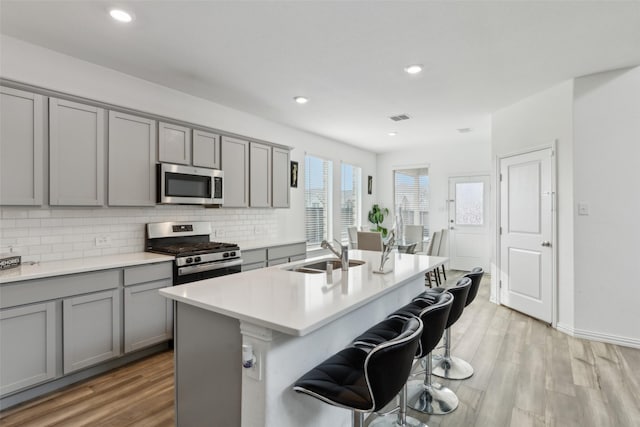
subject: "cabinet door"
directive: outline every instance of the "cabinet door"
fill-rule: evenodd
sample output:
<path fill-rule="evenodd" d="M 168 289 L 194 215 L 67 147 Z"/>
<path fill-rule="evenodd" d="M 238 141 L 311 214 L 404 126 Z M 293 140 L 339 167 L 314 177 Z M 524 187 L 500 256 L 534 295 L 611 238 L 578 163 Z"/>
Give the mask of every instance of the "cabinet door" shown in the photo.
<path fill-rule="evenodd" d="M 173 320 L 173 303 L 159 294 L 158 289 L 172 285 L 172 279 L 166 279 L 133 286 L 125 287 L 124 292 L 124 349 L 125 353 L 143 348 L 172 338 Z"/>
<path fill-rule="evenodd" d="M 159 122 L 158 129 L 159 157 L 159 161 L 163 162 L 190 165 L 191 161 L 191 131 L 188 127 Z"/>
<path fill-rule="evenodd" d="M 104 204 L 104 140 L 105 128 L 104 109 L 54 98 L 50 98 L 49 102 L 50 130 L 50 205 L 57 205 L 100 206 Z"/>
<path fill-rule="evenodd" d="M 290 170 L 290 155 L 289 150 L 275 147 L 273 149 L 273 163 L 272 174 L 273 178 L 272 189 L 272 206 L 278 208 L 288 208 L 290 205 Z"/>
<path fill-rule="evenodd" d="M 120 355 L 120 294 L 118 289 L 65 299 L 63 299 L 63 370 L 65 374 L 93 365 Z"/>
<path fill-rule="evenodd" d="M 112 206 L 151 206 L 155 205 L 156 122 L 152 120 L 114 111 L 109 111 L 109 125 L 108 204 Z"/>
<path fill-rule="evenodd" d="M 43 167 L 44 131 L 43 111 L 44 105 L 43 96 L 9 88 L 0 87 L 0 205 L 41 205 L 43 201 Z"/>
<path fill-rule="evenodd" d="M 250 147 L 250 207 L 271 207 L 271 200 L 272 168 L 271 159 L 272 155 L 270 146 L 251 142 Z"/>
<path fill-rule="evenodd" d="M 55 378 L 56 358 L 56 307 L 55 302 L 42 303 L 1 310 L 0 315 L 0 395 L 4 395 L 50 379 Z"/>
<path fill-rule="evenodd" d="M 224 172 L 223 189 L 225 207 L 248 207 L 249 178 L 249 171 L 248 167 L 249 161 L 249 142 L 234 138 L 223 136 L 221 142 L 221 167 Z"/>
<path fill-rule="evenodd" d="M 193 130 L 193 152 L 192 161 L 194 166 L 205 167 L 209 168 L 220 169 L 220 136 L 212 133 L 198 130 Z"/>

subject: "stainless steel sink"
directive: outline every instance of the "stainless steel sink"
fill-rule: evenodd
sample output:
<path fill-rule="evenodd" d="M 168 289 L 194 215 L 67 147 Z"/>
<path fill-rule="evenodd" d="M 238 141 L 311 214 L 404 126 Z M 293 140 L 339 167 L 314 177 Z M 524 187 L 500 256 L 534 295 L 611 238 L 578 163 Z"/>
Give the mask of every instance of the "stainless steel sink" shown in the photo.
<path fill-rule="evenodd" d="M 331 259 L 326 259 L 312 262 L 287 268 L 287 270 L 292 271 L 311 274 L 318 274 L 325 273 L 328 265 L 331 265 L 334 270 L 341 270 L 341 262 L 339 259 L 329 258 Z M 349 268 L 365 264 L 365 262 L 360 260 L 349 260 Z"/>

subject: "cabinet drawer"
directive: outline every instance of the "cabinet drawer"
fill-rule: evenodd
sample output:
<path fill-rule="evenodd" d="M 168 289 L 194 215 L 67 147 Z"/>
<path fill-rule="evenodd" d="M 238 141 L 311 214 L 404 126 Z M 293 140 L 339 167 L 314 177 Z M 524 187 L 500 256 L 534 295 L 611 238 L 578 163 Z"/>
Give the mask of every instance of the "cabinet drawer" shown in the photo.
<path fill-rule="evenodd" d="M 173 267 L 172 262 L 163 262 L 161 263 L 124 268 L 124 286 L 127 286 L 159 280 L 166 279 L 172 279 L 173 271 Z"/>
<path fill-rule="evenodd" d="M 268 259 L 271 260 L 282 258 L 295 256 L 303 254 L 306 254 L 306 243 L 304 242 L 288 245 L 279 246 L 268 248 Z"/>
<path fill-rule="evenodd" d="M 267 266 L 266 261 L 256 263 L 246 264 L 243 263 L 242 268 L 242 272 L 247 271 L 259 269 L 264 268 Z"/>
<path fill-rule="evenodd" d="M 8 283 L 0 286 L 0 308 L 4 308 L 37 302 L 57 299 L 76 295 L 117 288 L 121 282 L 121 269 L 114 269 L 87 273 L 83 273 Z"/>
<path fill-rule="evenodd" d="M 249 264 L 266 261 L 267 257 L 266 249 L 258 249 L 254 250 L 241 250 L 241 256 L 244 264 Z"/>

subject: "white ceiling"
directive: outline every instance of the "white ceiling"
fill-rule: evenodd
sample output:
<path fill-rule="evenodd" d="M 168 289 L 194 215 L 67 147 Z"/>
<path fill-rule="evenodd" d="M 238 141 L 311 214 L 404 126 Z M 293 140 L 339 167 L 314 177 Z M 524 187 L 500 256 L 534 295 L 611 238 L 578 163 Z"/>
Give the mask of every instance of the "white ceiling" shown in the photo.
<path fill-rule="evenodd" d="M 5 34 L 288 125 L 380 153 L 429 143 L 488 138 L 490 134 L 490 113 L 569 78 L 605 70 L 640 64 L 640 1 L 531 2 L 527 1 L 488 2 L 374 1 L 256 1 L 0 1 L 0 32 Z M 136 20 L 130 25 L 118 24 L 107 15 L 108 8 L 117 4 L 134 13 Z M 424 64 L 426 70 L 416 77 L 403 73 L 403 67 L 414 62 Z M 296 94 L 310 97 L 310 102 L 302 107 L 291 100 Z M 410 115 L 410 121 L 395 123 L 387 117 L 403 113 Z M 473 128 L 472 133 L 458 134 L 456 128 Z M 388 137 L 388 131 L 398 131 L 398 136 Z"/>

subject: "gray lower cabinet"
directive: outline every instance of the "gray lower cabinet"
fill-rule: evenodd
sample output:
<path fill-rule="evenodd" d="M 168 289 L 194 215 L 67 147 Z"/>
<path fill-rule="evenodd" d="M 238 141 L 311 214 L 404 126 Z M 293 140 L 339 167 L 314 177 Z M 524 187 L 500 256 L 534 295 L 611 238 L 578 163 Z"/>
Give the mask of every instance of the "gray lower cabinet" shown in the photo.
<path fill-rule="evenodd" d="M 67 374 L 112 358 L 121 355 L 120 340 L 120 293 L 117 289 L 63 299 L 63 373 Z"/>
<path fill-rule="evenodd" d="M 44 156 L 43 152 L 45 143 L 44 96 L 10 88 L 0 87 L 0 205 L 43 205 L 43 166 Z"/>
<path fill-rule="evenodd" d="M 105 123 L 105 111 L 101 108 L 55 98 L 49 98 L 49 163 L 50 205 L 56 205 L 99 206 L 104 205 L 104 197 L 105 147 L 104 143 L 106 130 Z"/>
<path fill-rule="evenodd" d="M 56 376 L 56 358 L 57 350 L 56 303 L 51 301 L 0 310 L 0 395 L 5 395 L 24 388 L 52 379 Z"/>
<path fill-rule="evenodd" d="M 272 206 L 275 208 L 288 208 L 290 205 L 290 150 L 273 147 L 272 160 Z"/>
<path fill-rule="evenodd" d="M 172 263 L 160 263 L 144 266 L 125 268 L 124 275 L 124 351 L 126 353 L 172 339 L 173 333 L 173 304 L 170 300 L 161 296 L 158 291 L 161 288 L 172 286 Z"/>
<path fill-rule="evenodd" d="M 247 207 L 249 203 L 248 195 L 249 193 L 249 142 L 235 138 L 224 136 L 221 139 L 221 167 L 224 172 L 223 188 L 224 196 L 224 207 Z"/>
<path fill-rule="evenodd" d="M 158 158 L 159 162 L 164 162 L 188 165 L 191 164 L 191 129 L 183 126 L 161 122 L 158 122 Z"/>
<path fill-rule="evenodd" d="M 156 131 L 156 122 L 157 121 L 115 111 L 109 111 L 108 161 L 108 205 L 113 206 L 154 206 L 156 202 L 155 185 Z"/>
<path fill-rule="evenodd" d="M 300 243 L 287 244 L 274 246 L 263 248 L 246 250 L 242 250 L 242 256 L 243 260 L 242 271 L 246 271 L 283 264 L 295 261 L 306 259 L 306 242 L 298 242 Z"/>
<path fill-rule="evenodd" d="M 271 207 L 272 193 L 271 194 L 272 182 L 272 147 L 268 145 L 252 142 L 250 144 L 250 191 L 250 201 L 249 205 L 252 207 Z"/>
<path fill-rule="evenodd" d="M 209 132 L 193 129 L 193 148 L 192 163 L 194 166 L 220 169 L 220 136 Z"/>

